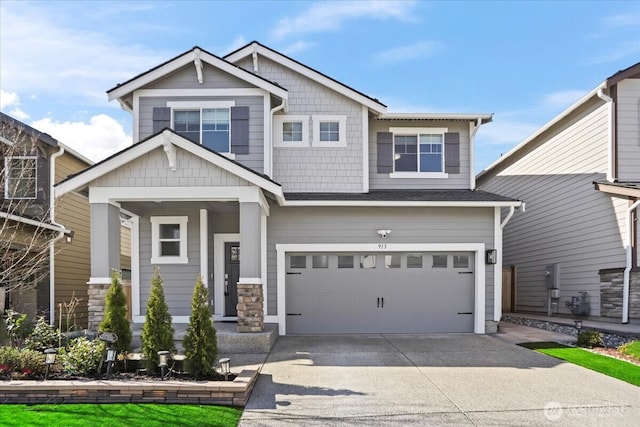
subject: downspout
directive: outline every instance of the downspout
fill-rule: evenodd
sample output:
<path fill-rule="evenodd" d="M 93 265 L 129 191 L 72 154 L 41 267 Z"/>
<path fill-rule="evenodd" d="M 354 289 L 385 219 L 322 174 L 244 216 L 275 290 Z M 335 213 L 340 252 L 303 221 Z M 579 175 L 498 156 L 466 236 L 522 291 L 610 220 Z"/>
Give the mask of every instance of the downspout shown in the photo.
<path fill-rule="evenodd" d="M 64 154 L 65 150 L 64 147 L 60 147 L 58 151 L 50 156 L 50 160 L 49 173 L 50 171 L 49 213 L 51 225 L 52 224 L 59 227 L 64 230 L 59 232 L 57 236 L 49 242 L 49 257 L 50 269 L 49 273 L 50 289 L 50 317 L 49 321 L 50 325 L 54 325 L 55 319 L 55 244 L 65 236 L 65 227 L 55 221 L 55 199 L 54 194 L 55 172 L 55 162 L 57 158 Z"/>
<path fill-rule="evenodd" d="M 482 123 L 480 118 L 478 118 L 475 124 L 472 122 L 470 122 L 470 145 L 469 149 L 470 151 L 469 155 L 470 159 L 470 190 L 475 190 L 476 185 L 475 174 L 474 167 L 475 169 L 475 163 L 474 159 L 475 153 L 475 136 L 480 127 Z"/>
<path fill-rule="evenodd" d="M 281 105 L 275 107 L 270 110 L 270 122 L 271 130 L 269 138 L 269 145 L 268 149 L 269 157 L 269 170 L 267 174 L 270 178 L 273 178 L 273 120 L 274 114 L 279 111 L 286 109 L 286 99 L 282 99 Z"/>
<path fill-rule="evenodd" d="M 627 233 L 628 240 L 626 250 L 626 265 L 623 278 L 623 295 L 622 318 L 621 323 L 625 324 L 629 323 L 629 308 L 630 278 L 630 274 L 633 264 L 632 250 L 633 244 L 632 240 L 633 234 L 633 211 L 640 206 L 640 200 L 638 200 L 630 206 L 626 211 L 627 217 L 627 224 L 628 228 Z"/>
<path fill-rule="evenodd" d="M 614 155 L 613 144 L 614 133 L 613 126 L 613 110 L 614 104 L 613 99 L 604 93 L 603 88 L 599 88 L 597 91 L 597 96 L 603 100 L 608 104 L 608 160 L 606 178 L 608 182 L 614 182 L 613 165 L 614 161 L 613 157 Z"/>

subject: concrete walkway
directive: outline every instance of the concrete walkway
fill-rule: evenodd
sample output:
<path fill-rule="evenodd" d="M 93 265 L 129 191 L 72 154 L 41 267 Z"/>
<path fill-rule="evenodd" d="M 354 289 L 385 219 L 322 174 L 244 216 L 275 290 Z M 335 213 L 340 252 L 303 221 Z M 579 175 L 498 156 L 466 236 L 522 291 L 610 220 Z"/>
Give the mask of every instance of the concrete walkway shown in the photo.
<path fill-rule="evenodd" d="M 636 425 L 640 417 L 640 388 L 577 366 L 562 362 L 507 342 L 520 339 L 515 335 L 528 332 L 511 330 L 495 336 L 464 334 L 430 335 L 366 335 L 352 336 L 280 337 L 262 367 L 262 373 L 245 409 L 240 425 L 244 427 L 262 426 L 339 425 L 347 426 L 406 425 L 545 425 L 563 426 L 608 425 L 614 426 Z"/>

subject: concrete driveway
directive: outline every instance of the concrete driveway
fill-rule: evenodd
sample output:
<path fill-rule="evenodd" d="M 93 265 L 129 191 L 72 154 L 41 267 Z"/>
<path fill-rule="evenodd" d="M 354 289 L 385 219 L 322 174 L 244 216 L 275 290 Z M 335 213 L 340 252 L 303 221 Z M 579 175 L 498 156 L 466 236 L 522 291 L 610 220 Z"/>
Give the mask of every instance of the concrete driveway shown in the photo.
<path fill-rule="evenodd" d="M 640 388 L 577 366 L 562 362 L 490 336 L 466 334 L 441 335 L 371 335 L 349 336 L 280 337 L 262 367 L 262 372 L 241 420 L 240 426 L 333 425 L 568 425 L 636 425 L 640 419 Z"/>

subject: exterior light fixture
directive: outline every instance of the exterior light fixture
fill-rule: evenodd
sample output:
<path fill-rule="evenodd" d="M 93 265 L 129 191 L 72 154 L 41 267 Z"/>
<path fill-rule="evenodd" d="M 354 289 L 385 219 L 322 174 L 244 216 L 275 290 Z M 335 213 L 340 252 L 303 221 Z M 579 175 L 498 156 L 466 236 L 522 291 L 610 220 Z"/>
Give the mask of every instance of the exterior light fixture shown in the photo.
<path fill-rule="evenodd" d="M 45 350 L 44 349 L 45 359 L 46 368 L 45 377 L 45 382 L 48 378 L 50 368 L 55 362 L 56 357 L 57 353 L 57 350 L 53 348 L 49 348 Z"/>
<path fill-rule="evenodd" d="M 161 369 L 161 376 L 164 381 L 167 366 L 168 368 L 169 351 L 158 351 L 157 355 L 158 355 L 159 360 L 158 365 Z"/>
<path fill-rule="evenodd" d="M 221 372 L 224 376 L 226 381 L 228 380 L 228 376 L 230 373 L 230 358 L 222 358 L 219 360 L 219 364 Z"/>
<path fill-rule="evenodd" d="M 580 335 L 583 324 L 582 320 L 575 319 L 577 320 L 574 320 L 576 331 L 577 329 L 577 335 Z"/>
<path fill-rule="evenodd" d="M 495 265 L 497 262 L 497 249 L 488 249 L 490 250 L 486 250 L 485 257 L 485 263 L 489 265 Z"/>
<path fill-rule="evenodd" d="M 106 358 L 107 364 L 107 380 L 109 380 L 111 376 L 113 365 L 115 361 L 117 351 L 114 347 L 109 347 L 107 350 Z"/>
<path fill-rule="evenodd" d="M 65 240 L 68 244 L 72 243 L 74 236 L 74 231 L 72 230 L 67 234 L 65 236 Z"/>
<path fill-rule="evenodd" d="M 382 238 L 386 238 L 388 234 L 389 234 L 393 231 L 392 230 L 388 230 L 380 229 L 381 230 L 377 230 L 377 234 Z"/>

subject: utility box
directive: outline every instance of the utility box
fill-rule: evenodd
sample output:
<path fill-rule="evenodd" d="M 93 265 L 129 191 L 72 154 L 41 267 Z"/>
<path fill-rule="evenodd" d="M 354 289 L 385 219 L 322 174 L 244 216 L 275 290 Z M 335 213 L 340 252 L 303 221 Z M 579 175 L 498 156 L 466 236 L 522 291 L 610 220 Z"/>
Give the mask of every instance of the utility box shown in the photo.
<path fill-rule="evenodd" d="M 545 278 L 545 284 L 547 289 L 559 289 L 560 277 L 559 264 L 553 264 L 551 265 L 547 265 L 544 272 Z"/>

